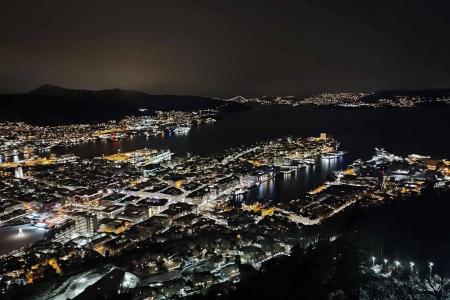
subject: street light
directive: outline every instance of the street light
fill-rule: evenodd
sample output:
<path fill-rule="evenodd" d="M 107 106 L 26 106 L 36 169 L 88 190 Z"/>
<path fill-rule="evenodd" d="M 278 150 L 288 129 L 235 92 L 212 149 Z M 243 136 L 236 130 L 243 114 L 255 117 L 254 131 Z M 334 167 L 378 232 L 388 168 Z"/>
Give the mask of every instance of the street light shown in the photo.
<path fill-rule="evenodd" d="M 372 266 L 374 266 L 375 260 L 376 258 L 373 256 L 371 257 L 372 261 Z"/>
<path fill-rule="evenodd" d="M 411 273 L 412 271 L 413 273 L 414 263 L 415 262 L 410 262 Z"/>
<path fill-rule="evenodd" d="M 429 262 L 429 268 L 430 274 L 429 275 L 431 279 L 432 269 L 434 265 L 434 263 L 433 262 Z"/>
<path fill-rule="evenodd" d="M 394 262 L 397 269 L 397 272 L 400 265 L 400 262 L 398 261 L 396 261 Z"/>

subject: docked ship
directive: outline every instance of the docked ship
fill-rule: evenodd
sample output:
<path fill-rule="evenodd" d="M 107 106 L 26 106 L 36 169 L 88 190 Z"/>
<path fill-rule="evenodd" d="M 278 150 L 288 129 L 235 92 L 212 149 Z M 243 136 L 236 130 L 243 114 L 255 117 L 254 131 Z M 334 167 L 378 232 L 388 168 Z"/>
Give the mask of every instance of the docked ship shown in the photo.
<path fill-rule="evenodd" d="M 115 133 L 107 134 L 102 134 L 98 136 L 99 138 L 104 139 L 108 139 L 112 140 L 123 139 L 128 137 L 128 134 L 123 132 L 119 132 Z"/>
<path fill-rule="evenodd" d="M 112 137 L 114 139 L 123 139 L 128 137 L 128 134 L 123 132 L 118 132 L 120 133 L 113 134 Z"/>
<path fill-rule="evenodd" d="M 160 132 L 154 131 L 150 132 L 146 131 L 145 133 L 144 131 L 144 135 L 147 137 L 154 137 L 158 135 L 158 134 L 162 134 Z"/>
<path fill-rule="evenodd" d="M 333 152 L 325 153 L 320 156 L 324 159 L 335 159 L 340 157 L 344 155 L 346 153 L 343 151 L 335 151 Z"/>
<path fill-rule="evenodd" d="M 295 169 L 288 167 L 285 166 L 280 168 L 280 172 L 287 175 L 292 173 L 296 170 Z"/>
<path fill-rule="evenodd" d="M 307 165 L 315 165 L 316 163 L 316 159 L 310 158 L 305 158 L 304 160 L 303 158 L 303 163 Z"/>
<path fill-rule="evenodd" d="M 190 129 L 190 127 L 184 126 L 179 126 L 174 129 L 173 130 L 172 132 L 176 134 L 186 134 Z"/>
<path fill-rule="evenodd" d="M 241 188 L 237 190 L 234 192 L 234 194 L 235 196 L 242 195 L 246 193 L 248 191 L 246 190 Z"/>

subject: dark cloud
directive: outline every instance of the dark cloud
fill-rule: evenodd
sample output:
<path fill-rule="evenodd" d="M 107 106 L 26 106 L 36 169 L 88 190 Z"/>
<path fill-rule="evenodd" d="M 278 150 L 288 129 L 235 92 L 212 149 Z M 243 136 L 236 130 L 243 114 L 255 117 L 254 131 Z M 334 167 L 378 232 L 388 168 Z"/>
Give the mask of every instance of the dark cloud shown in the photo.
<path fill-rule="evenodd" d="M 143 90 L 154 93 L 198 94 L 216 96 L 240 94 L 298 94 L 318 91 L 394 89 L 399 88 L 450 87 L 450 19 L 447 15 L 450 7 L 447 1 L 358 1 L 354 0 L 340 1 L 159 1 L 48 0 L 32 1 L 16 0 L 3 3 L 0 9 L 0 92 L 25 91 L 43 83 L 52 83 L 69 87 L 96 88 L 118 87 Z"/>

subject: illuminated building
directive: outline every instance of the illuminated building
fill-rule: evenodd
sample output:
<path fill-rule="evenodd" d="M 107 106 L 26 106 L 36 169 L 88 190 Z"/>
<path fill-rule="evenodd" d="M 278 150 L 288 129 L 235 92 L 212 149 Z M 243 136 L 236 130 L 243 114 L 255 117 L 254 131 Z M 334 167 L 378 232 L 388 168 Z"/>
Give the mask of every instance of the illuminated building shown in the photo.
<path fill-rule="evenodd" d="M 20 166 L 16 168 L 15 171 L 15 178 L 22 179 L 24 178 L 23 170 L 21 166 Z"/>
<path fill-rule="evenodd" d="M 112 205 L 110 206 L 109 206 L 100 211 L 99 214 L 101 217 L 102 218 L 108 218 L 112 219 L 113 218 L 118 214 L 124 211 L 125 209 L 125 207 L 124 206 L 116 205 Z"/>
<path fill-rule="evenodd" d="M 126 222 L 122 220 L 109 220 L 108 222 L 100 224 L 98 232 L 110 233 L 119 234 L 123 232 L 127 229 Z"/>
<path fill-rule="evenodd" d="M 160 165 L 158 164 L 149 164 L 144 167 L 143 168 L 143 176 L 148 177 L 152 176 L 160 169 Z"/>
<path fill-rule="evenodd" d="M 138 223 L 143 221 L 149 217 L 149 210 L 143 207 L 132 205 L 127 205 L 125 209 L 121 214 L 117 215 L 117 219 L 122 219 L 130 222 L 134 224 Z"/>
<path fill-rule="evenodd" d="M 95 233 L 98 228 L 98 224 L 97 217 L 95 214 L 81 212 L 76 214 L 74 220 L 75 218 L 75 228 L 76 232 L 80 235 L 87 236 L 91 236 Z"/>
<path fill-rule="evenodd" d="M 156 164 L 166 160 L 170 160 L 173 153 L 172 153 L 168 150 L 166 151 L 162 151 L 158 153 L 150 158 L 150 163 L 152 164 Z"/>
<path fill-rule="evenodd" d="M 58 164 L 62 164 L 74 162 L 76 161 L 78 157 L 72 154 L 65 154 L 56 158 L 56 163 Z"/>

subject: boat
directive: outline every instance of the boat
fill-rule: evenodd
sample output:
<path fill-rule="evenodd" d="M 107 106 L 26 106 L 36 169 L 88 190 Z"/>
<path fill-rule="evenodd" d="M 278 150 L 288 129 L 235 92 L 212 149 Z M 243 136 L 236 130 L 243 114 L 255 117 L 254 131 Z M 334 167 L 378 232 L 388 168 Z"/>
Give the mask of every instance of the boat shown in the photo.
<path fill-rule="evenodd" d="M 177 127 L 174 129 L 173 130 L 174 133 L 179 134 L 183 134 L 187 133 L 190 129 L 190 127 L 182 126 L 178 126 L 180 127 Z"/>
<path fill-rule="evenodd" d="M 314 165 L 316 164 L 316 160 L 311 158 L 307 158 L 303 160 L 304 163 L 308 165 Z"/>
<path fill-rule="evenodd" d="M 280 172 L 287 175 L 292 173 L 292 172 L 295 170 L 287 167 L 284 167 L 280 169 Z"/>
<path fill-rule="evenodd" d="M 128 137 L 128 134 L 126 133 L 120 132 L 115 134 L 114 135 L 113 133 L 112 138 L 119 139 L 123 139 Z"/>
<path fill-rule="evenodd" d="M 107 139 L 111 138 L 111 134 L 102 134 L 98 136 L 100 139 Z"/>
<path fill-rule="evenodd" d="M 208 124 L 214 123 L 218 120 L 211 118 L 207 118 L 204 122 Z"/>
<path fill-rule="evenodd" d="M 234 195 L 238 196 L 236 195 L 241 195 L 247 192 L 248 191 L 243 189 L 239 189 L 235 191 L 234 194 Z"/>
<path fill-rule="evenodd" d="M 324 159 L 335 159 L 339 157 L 333 153 L 325 153 L 321 155 L 321 158 Z"/>
<path fill-rule="evenodd" d="M 335 152 L 324 153 L 320 156 L 324 159 L 335 159 L 344 155 L 346 153 L 343 151 L 333 151 Z"/>
<path fill-rule="evenodd" d="M 159 135 L 158 134 L 158 132 L 150 132 L 146 131 L 145 133 L 144 131 L 144 135 L 147 137 L 153 136 L 152 137 Z"/>

